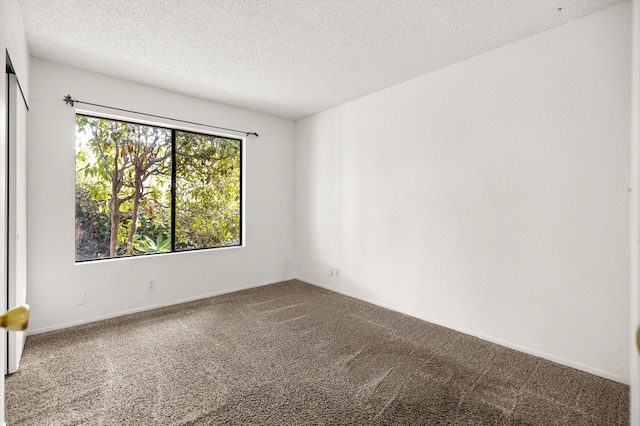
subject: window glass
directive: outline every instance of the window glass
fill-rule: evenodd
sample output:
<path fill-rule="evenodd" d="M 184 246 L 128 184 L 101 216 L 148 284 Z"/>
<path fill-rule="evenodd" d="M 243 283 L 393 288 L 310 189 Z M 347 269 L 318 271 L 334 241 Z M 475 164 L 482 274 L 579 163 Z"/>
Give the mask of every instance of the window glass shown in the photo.
<path fill-rule="evenodd" d="M 75 227 L 76 261 L 140 255 L 241 245 L 241 140 L 83 115 L 76 115 L 76 210 Z M 172 157 L 176 163 L 172 170 Z"/>
<path fill-rule="evenodd" d="M 240 215 L 241 187 L 240 183 L 241 165 L 241 141 L 214 136 L 180 131 L 176 131 L 176 165 L 175 228 L 175 250 L 183 250 L 240 245 L 241 236 Z"/>

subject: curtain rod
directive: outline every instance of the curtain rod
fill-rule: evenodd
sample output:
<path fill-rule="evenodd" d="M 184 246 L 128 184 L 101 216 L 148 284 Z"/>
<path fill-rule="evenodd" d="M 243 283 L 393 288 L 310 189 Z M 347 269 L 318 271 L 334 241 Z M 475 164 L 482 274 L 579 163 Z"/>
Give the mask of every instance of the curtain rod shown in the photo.
<path fill-rule="evenodd" d="M 190 124 L 213 128 L 217 129 L 230 131 L 238 133 L 243 133 L 247 136 L 252 135 L 256 137 L 259 137 L 258 133 L 254 132 L 250 132 L 216 126 L 195 122 L 178 119 L 135 111 L 114 107 L 107 106 L 73 99 L 70 94 L 63 98 L 63 100 L 67 105 L 71 105 L 73 107 L 75 103 L 90 105 L 114 110 L 131 113 L 143 115 L 151 117 L 175 121 Z"/>

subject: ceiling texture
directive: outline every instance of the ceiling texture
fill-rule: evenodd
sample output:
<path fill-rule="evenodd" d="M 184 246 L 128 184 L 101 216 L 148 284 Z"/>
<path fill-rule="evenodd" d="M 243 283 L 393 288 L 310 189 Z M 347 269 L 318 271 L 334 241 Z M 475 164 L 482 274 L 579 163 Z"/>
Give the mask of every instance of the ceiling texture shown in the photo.
<path fill-rule="evenodd" d="M 250 0 L 19 0 L 32 56 L 181 93 L 295 120 L 325 110 L 620 3 L 624 0 Z"/>

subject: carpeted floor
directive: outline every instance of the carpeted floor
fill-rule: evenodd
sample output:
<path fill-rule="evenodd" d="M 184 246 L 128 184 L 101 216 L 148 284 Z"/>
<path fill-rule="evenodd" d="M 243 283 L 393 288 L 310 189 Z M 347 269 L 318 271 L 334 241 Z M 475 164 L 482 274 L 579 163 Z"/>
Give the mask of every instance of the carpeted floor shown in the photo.
<path fill-rule="evenodd" d="M 28 337 L 20 371 L 6 378 L 6 418 L 9 425 L 463 425 L 628 425 L 628 387 L 300 282 L 290 281 L 222 296 Z"/>

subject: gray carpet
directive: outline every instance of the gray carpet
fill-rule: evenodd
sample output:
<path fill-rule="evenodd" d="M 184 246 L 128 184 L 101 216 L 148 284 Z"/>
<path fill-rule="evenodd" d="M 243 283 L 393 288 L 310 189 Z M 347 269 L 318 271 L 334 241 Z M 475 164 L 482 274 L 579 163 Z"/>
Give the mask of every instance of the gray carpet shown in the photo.
<path fill-rule="evenodd" d="M 19 372 L 6 378 L 6 418 L 9 425 L 457 425 L 628 425 L 628 387 L 297 281 L 281 283 L 29 337 Z"/>

